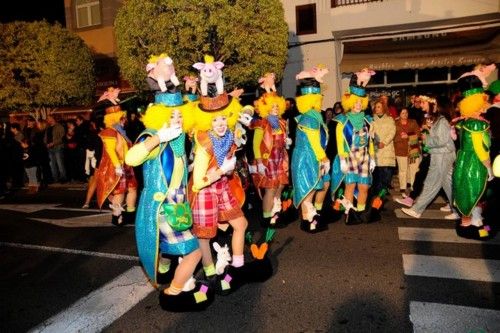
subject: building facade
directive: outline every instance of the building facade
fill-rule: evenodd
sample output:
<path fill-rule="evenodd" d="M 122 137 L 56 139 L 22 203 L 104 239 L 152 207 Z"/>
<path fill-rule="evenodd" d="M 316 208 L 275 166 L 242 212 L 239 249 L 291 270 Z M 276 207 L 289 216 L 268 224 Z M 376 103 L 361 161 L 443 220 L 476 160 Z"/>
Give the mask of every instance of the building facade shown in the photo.
<path fill-rule="evenodd" d="M 385 0 L 381 1 L 365 0 L 282 0 L 285 15 L 289 28 L 289 52 L 283 80 L 280 86 L 282 94 L 287 97 L 295 97 L 296 87 L 295 74 L 323 63 L 330 71 L 323 88 L 325 107 L 333 105 L 347 88 L 350 73 L 366 67 L 374 69 L 377 73 L 370 83 L 372 94 L 381 93 L 396 95 L 402 93 L 448 89 L 455 81 L 458 76 L 478 63 L 500 63 L 500 0 Z M 66 28 L 77 33 L 95 52 L 98 93 L 110 85 L 121 87 L 126 92 L 132 90 L 126 81 L 121 79 L 116 60 L 116 45 L 113 25 L 116 14 L 124 0 L 65 0 Z"/>
<path fill-rule="evenodd" d="M 478 63 L 500 63 L 500 0 L 473 1 L 469 0 L 385 0 L 381 1 L 365 0 L 288 0 L 283 2 L 286 20 L 289 26 L 289 55 L 282 87 L 284 96 L 293 96 L 296 90 L 294 76 L 300 71 L 322 63 L 331 70 L 324 90 L 324 107 L 332 106 L 347 88 L 350 74 L 365 67 L 373 69 L 378 73 L 372 79 L 369 86 L 374 94 L 381 93 L 393 95 L 449 90 L 459 76 Z"/>

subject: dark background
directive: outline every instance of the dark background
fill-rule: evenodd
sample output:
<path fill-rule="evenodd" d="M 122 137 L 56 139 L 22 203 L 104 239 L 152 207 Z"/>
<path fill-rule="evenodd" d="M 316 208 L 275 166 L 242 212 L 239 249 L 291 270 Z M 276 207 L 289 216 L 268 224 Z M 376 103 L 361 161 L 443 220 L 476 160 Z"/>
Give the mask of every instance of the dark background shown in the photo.
<path fill-rule="evenodd" d="M 24 1 L 3 1 L 0 4 L 0 23 L 7 23 L 15 21 L 27 21 L 29 22 L 42 20 L 44 19 L 49 22 L 52 23 L 58 22 L 64 26 L 65 26 L 65 21 L 64 0 L 48 0 L 44 1 L 40 0 L 28 0 Z"/>

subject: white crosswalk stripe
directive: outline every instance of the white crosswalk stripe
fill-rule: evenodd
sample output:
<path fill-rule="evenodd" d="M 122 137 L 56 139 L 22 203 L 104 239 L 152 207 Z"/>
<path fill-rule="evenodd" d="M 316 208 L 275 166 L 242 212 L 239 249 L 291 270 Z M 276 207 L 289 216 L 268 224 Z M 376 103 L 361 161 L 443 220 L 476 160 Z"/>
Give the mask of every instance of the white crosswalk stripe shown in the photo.
<path fill-rule="evenodd" d="M 453 305 L 411 301 L 410 304 L 410 319 L 414 326 L 414 332 L 418 333 L 437 332 L 446 332 L 450 333 L 457 332 L 500 332 L 500 311 Z"/>
<path fill-rule="evenodd" d="M 444 278 L 459 279 L 490 282 L 500 282 L 500 260 L 471 259 L 467 258 L 443 257 L 437 256 L 419 255 L 403 254 L 403 267 L 406 275 L 411 275 Z"/>
<path fill-rule="evenodd" d="M 30 332 L 99 332 L 112 323 L 118 318 L 128 311 L 139 302 L 155 290 L 148 281 L 143 272 L 141 267 L 135 266 L 113 280 L 99 289 L 82 298 L 67 309 L 44 322 L 31 330 Z"/>
<path fill-rule="evenodd" d="M 442 303 L 410 299 L 410 319 L 413 325 L 414 332 L 500 332 L 500 311 L 493 309 L 489 309 L 474 307 L 467 304 L 446 304 L 447 300 Z M 403 269 L 406 276 L 418 277 L 424 285 L 422 278 L 437 279 L 443 279 L 443 283 L 447 284 L 458 283 L 455 281 L 471 281 L 467 283 L 500 283 L 500 260 L 441 256 L 433 250 L 429 255 L 406 253 L 402 254 Z M 488 244 L 488 246 L 500 246 L 500 238 L 498 237 L 485 241 L 472 240 L 458 237 L 453 227 L 453 221 L 445 220 L 444 216 L 448 214 L 435 209 L 427 209 L 419 220 L 427 220 L 434 226 L 440 226 L 435 228 L 403 227 L 398 227 L 398 236 L 401 241 L 416 242 L 424 242 L 426 248 L 433 249 L 432 243 L 450 244 L 447 246 L 471 246 Z M 401 212 L 400 208 L 395 210 L 396 218 L 415 220 Z M 420 292 L 416 289 L 414 296 Z M 417 289 L 422 286 L 412 286 Z"/>
<path fill-rule="evenodd" d="M 414 241 L 439 242 L 450 243 L 478 244 L 485 244 L 482 241 L 462 238 L 457 236 L 454 229 L 430 228 L 398 227 L 399 240 Z M 500 239 L 496 238 L 487 241 L 486 244 L 500 244 Z"/>

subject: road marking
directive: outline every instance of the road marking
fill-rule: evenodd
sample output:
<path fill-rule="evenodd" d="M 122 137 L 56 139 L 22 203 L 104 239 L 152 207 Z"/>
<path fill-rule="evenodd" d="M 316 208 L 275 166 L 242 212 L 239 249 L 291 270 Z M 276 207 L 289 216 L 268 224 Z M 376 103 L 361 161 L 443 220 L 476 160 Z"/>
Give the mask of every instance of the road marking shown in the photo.
<path fill-rule="evenodd" d="M 450 257 L 403 254 L 403 266 L 405 274 L 408 275 L 456 279 L 490 282 L 500 282 L 500 260 L 475 259 Z"/>
<path fill-rule="evenodd" d="M 149 282 L 140 266 L 135 266 L 99 289 L 92 292 L 79 300 L 64 311 L 47 320 L 31 330 L 29 332 L 100 332 L 128 311 L 139 302 L 155 290 Z"/>
<path fill-rule="evenodd" d="M 0 242 L 0 246 L 9 247 L 20 248 L 34 250 L 39 250 L 53 252 L 72 254 L 91 256 L 122 260 L 139 261 L 139 258 L 135 256 L 123 255 L 118 254 L 89 251 L 71 249 L 45 246 L 26 244 L 18 243 Z"/>
<path fill-rule="evenodd" d="M 500 311 L 488 309 L 433 303 L 410 301 L 410 319 L 413 324 L 413 332 L 417 333 L 438 332 L 471 332 L 475 333 L 486 332 L 500 332 Z"/>
<path fill-rule="evenodd" d="M 107 213 L 107 214 L 87 215 L 86 216 L 74 217 L 66 219 L 59 219 L 37 218 L 28 218 L 31 220 L 50 224 L 62 227 L 78 228 L 85 227 L 115 227 L 111 222 L 111 213 Z M 121 227 L 135 227 L 132 224 L 128 224 Z"/>
<path fill-rule="evenodd" d="M 451 243 L 485 244 L 500 244 L 500 239 L 496 237 L 487 241 L 482 241 L 462 238 L 457 236 L 455 229 L 427 228 L 399 227 L 398 230 L 399 238 L 400 240 L 415 241 L 440 242 Z"/>
<path fill-rule="evenodd" d="M 48 209 L 59 206 L 61 204 L 55 203 L 57 204 L 2 204 L 0 205 L 0 209 L 15 211 L 26 213 L 33 213 L 42 210 Z"/>
<path fill-rule="evenodd" d="M 443 212 L 438 209 L 426 209 L 422 214 L 420 218 L 421 219 L 429 219 L 442 220 L 447 222 L 451 224 L 452 226 L 455 221 L 456 220 L 447 220 L 446 221 L 445 216 L 450 214 L 450 212 Z M 401 218 L 418 220 L 402 212 L 400 208 L 398 208 L 394 210 L 394 211 L 397 218 Z"/>

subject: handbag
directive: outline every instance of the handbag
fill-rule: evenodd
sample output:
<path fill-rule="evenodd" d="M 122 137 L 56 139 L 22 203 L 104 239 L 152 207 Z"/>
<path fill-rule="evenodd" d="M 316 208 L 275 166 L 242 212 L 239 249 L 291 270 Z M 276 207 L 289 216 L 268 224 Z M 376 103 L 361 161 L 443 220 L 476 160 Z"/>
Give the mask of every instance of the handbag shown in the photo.
<path fill-rule="evenodd" d="M 189 203 L 185 202 L 181 203 L 163 203 L 163 209 L 166 222 L 171 226 L 174 231 L 179 231 L 179 232 L 187 230 L 191 227 L 193 222 L 192 217 L 192 212 Z"/>

